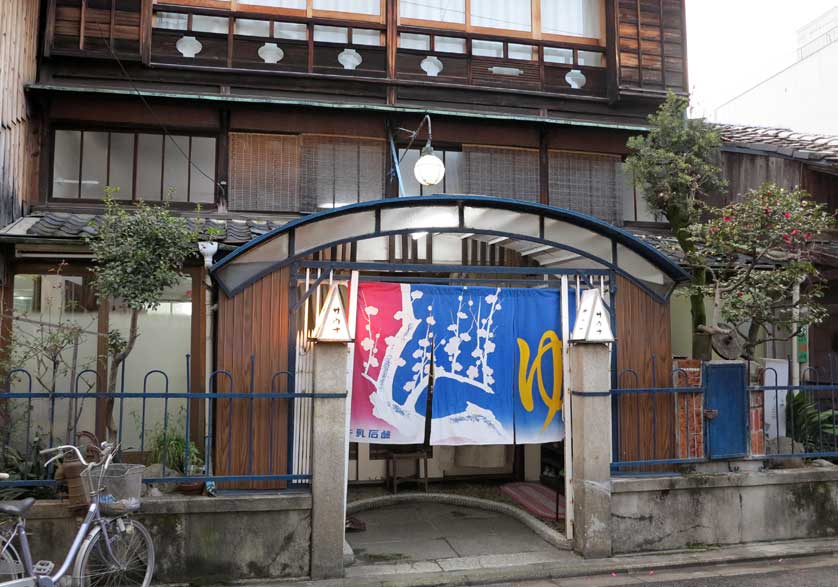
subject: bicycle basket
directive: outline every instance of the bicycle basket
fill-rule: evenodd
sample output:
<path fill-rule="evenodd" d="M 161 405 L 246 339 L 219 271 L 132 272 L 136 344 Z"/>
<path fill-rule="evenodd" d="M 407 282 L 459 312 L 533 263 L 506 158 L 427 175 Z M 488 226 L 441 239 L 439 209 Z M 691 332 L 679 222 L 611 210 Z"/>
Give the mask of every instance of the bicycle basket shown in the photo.
<path fill-rule="evenodd" d="M 107 515 L 118 515 L 138 510 L 140 506 L 140 499 L 142 484 L 143 465 L 112 463 L 106 468 L 100 464 L 82 472 L 81 476 L 88 499 L 92 493 L 97 493 L 99 497 L 100 510 Z"/>

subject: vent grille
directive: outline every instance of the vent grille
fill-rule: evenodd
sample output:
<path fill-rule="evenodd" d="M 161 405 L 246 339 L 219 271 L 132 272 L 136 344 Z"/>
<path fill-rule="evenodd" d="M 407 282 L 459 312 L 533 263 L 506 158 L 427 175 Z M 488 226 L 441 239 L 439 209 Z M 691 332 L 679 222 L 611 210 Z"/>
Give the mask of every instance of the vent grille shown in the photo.
<path fill-rule="evenodd" d="M 229 209 L 235 211 L 296 212 L 301 210 L 300 193 L 300 158 L 299 137 L 291 135 L 277 135 L 242 133 L 230 133 L 230 174 Z"/>
<path fill-rule="evenodd" d="M 591 215 L 616 225 L 620 225 L 622 217 L 622 193 L 625 188 L 625 183 L 619 157 L 573 153 L 558 151 L 551 151 L 549 157 L 549 204 Z"/>
<path fill-rule="evenodd" d="M 463 145 L 464 167 L 464 183 L 465 193 L 510 198 L 534 202 L 539 202 L 539 158 L 537 150 Z"/>

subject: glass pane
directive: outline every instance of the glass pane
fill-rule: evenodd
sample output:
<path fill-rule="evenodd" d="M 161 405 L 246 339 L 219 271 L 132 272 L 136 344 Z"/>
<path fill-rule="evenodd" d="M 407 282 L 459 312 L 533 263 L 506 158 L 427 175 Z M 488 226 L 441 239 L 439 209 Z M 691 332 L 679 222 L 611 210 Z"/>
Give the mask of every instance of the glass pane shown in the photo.
<path fill-rule="evenodd" d="M 224 17 L 218 17 L 199 15 L 193 15 L 192 20 L 192 32 L 199 32 L 225 34 L 229 33 L 229 19 Z"/>
<path fill-rule="evenodd" d="M 100 132 L 84 132 L 83 136 L 82 157 L 83 155 L 81 192 L 83 198 L 100 199 L 104 197 L 104 191 L 107 184 L 107 169 L 108 133 Z"/>
<path fill-rule="evenodd" d="M 137 182 L 137 199 L 152 200 L 162 200 L 161 183 L 163 144 L 163 135 L 139 134 L 138 139 L 138 152 L 137 157 L 138 161 Z"/>
<path fill-rule="evenodd" d="M 400 0 L 399 5 L 399 16 L 402 18 L 428 20 L 461 24 L 465 24 L 465 0 Z"/>
<path fill-rule="evenodd" d="M 138 321 L 140 334 L 128 359 L 125 377 L 125 390 L 146 390 L 150 393 L 162 393 L 166 391 L 163 375 L 154 374 L 145 379 L 145 375 L 152 369 L 161 370 L 168 376 L 168 391 L 187 390 L 187 365 L 186 356 L 190 351 L 191 342 L 192 282 L 188 277 L 181 280 L 161 296 L 161 302 L 157 308 L 141 314 Z M 120 434 L 122 444 L 126 449 L 149 450 L 156 436 L 162 428 L 165 414 L 168 433 L 175 436 L 183 436 L 185 432 L 185 399 L 169 399 L 167 404 L 161 399 L 146 399 L 144 416 L 142 398 L 124 399 L 122 426 Z M 122 301 L 116 299 L 111 308 L 109 327 L 127 337 L 129 332 L 131 312 Z M 177 463 L 167 463 L 167 469 L 182 467 L 182 457 Z"/>
<path fill-rule="evenodd" d="M 545 62 L 569 64 L 573 64 L 573 52 L 571 49 L 552 47 L 544 47 L 544 58 Z"/>
<path fill-rule="evenodd" d="M 528 45 L 514 44 L 510 43 L 508 46 L 508 56 L 510 59 L 523 60 L 533 60 L 537 57 L 537 52 L 534 46 Z"/>
<path fill-rule="evenodd" d="M 11 325 L 15 343 L 15 350 L 10 367 L 27 369 L 32 375 L 32 391 L 36 393 L 65 392 L 72 390 L 73 373 L 96 368 L 96 353 L 98 306 L 90 278 L 65 275 L 58 271 L 47 274 L 16 274 L 13 283 L 14 315 L 24 316 L 31 321 L 13 320 Z M 26 451 L 37 433 L 44 439 L 54 434 L 54 445 L 74 440 L 76 432 L 95 429 L 95 399 L 75 402 L 75 410 L 71 410 L 72 399 L 57 397 L 52 405 L 49 399 L 33 399 L 30 412 L 25 399 L 11 400 L 12 413 L 28 417 L 12 418 L 10 430 L 4 428 L 3 433 L 11 432 L 11 444 Z M 82 375 L 78 380 L 78 390 L 83 393 L 95 392 L 95 375 Z M 11 392 L 24 392 L 29 390 L 29 383 L 26 377 L 12 378 Z M 51 357 L 54 353 L 58 360 L 54 370 Z M 25 424 L 31 420 L 31 428 Z"/>
<path fill-rule="evenodd" d="M 422 195 L 422 185 L 416 180 L 414 172 L 415 165 L 419 158 L 420 154 L 420 150 L 416 149 L 412 149 L 408 151 L 400 150 L 400 156 L 401 160 L 400 165 L 400 172 L 405 196 L 411 196 Z"/>
<path fill-rule="evenodd" d="M 116 199 L 131 199 L 132 195 L 134 151 L 134 135 L 127 133 L 111 133 L 110 158 L 110 174 L 108 185 L 113 188 L 119 188 L 119 191 L 113 192 L 112 197 Z"/>
<path fill-rule="evenodd" d="M 314 29 L 314 40 L 317 42 L 344 43 L 348 43 L 348 29 L 343 27 L 315 26 Z"/>
<path fill-rule="evenodd" d="M 443 52 L 464 54 L 466 51 L 466 41 L 464 38 L 452 37 L 435 37 L 434 44 L 436 52 Z"/>
<path fill-rule="evenodd" d="M 425 50 L 429 50 L 430 46 L 430 38 L 428 35 L 424 35 L 405 33 L 401 33 L 399 36 L 399 46 L 406 49 Z"/>
<path fill-rule="evenodd" d="M 579 65 L 603 67 L 605 65 L 604 56 L 602 53 L 586 51 L 578 51 L 578 59 Z"/>
<path fill-rule="evenodd" d="M 209 137 L 192 137 L 192 143 L 191 158 L 192 162 L 191 169 L 190 202 L 213 203 L 215 188 L 215 160 L 216 152 L 215 147 L 216 139 Z"/>
<path fill-rule="evenodd" d="M 313 9 L 318 10 L 335 11 L 379 16 L 381 5 L 380 0 L 313 0 Z"/>
<path fill-rule="evenodd" d="M 166 136 L 165 151 L 164 178 L 164 197 L 176 202 L 183 202 L 188 201 L 188 189 L 189 167 L 188 155 L 189 151 L 189 137 L 183 136 L 170 136 Z"/>
<path fill-rule="evenodd" d="M 167 12 L 159 12 L 155 14 L 154 27 L 157 28 L 175 30 L 187 30 L 188 14 Z"/>
<path fill-rule="evenodd" d="M 601 37 L 602 0 L 541 0 L 542 32 L 548 34 L 597 38 Z"/>
<path fill-rule="evenodd" d="M 306 0 L 240 0 L 239 5 L 245 5 L 262 6 L 306 10 Z"/>
<path fill-rule="evenodd" d="M 56 130 L 55 134 L 54 149 L 53 183 L 53 198 L 79 198 L 79 172 L 81 145 L 81 131 Z"/>
<path fill-rule="evenodd" d="M 307 24 L 299 23 L 274 22 L 274 37 L 277 38 L 307 41 Z"/>
<path fill-rule="evenodd" d="M 458 194 L 463 193 L 461 176 L 463 161 L 462 153 L 458 151 L 443 151 L 445 167 L 444 188 L 444 193 L 451 194 Z"/>
<path fill-rule="evenodd" d="M 378 30 L 362 29 L 353 29 L 352 34 L 352 43 L 358 45 L 381 46 L 381 34 Z"/>
<path fill-rule="evenodd" d="M 234 34 L 239 35 L 262 37 L 268 37 L 270 32 L 270 25 L 269 21 L 254 20 L 237 18 L 234 24 Z"/>
<path fill-rule="evenodd" d="M 501 42 L 480 40 L 472 40 L 472 54 L 476 56 L 482 56 L 499 58 L 503 58 L 503 45 Z"/>
<path fill-rule="evenodd" d="M 471 0 L 471 21 L 472 26 L 525 31 L 531 31 L 531 0 Z"/>

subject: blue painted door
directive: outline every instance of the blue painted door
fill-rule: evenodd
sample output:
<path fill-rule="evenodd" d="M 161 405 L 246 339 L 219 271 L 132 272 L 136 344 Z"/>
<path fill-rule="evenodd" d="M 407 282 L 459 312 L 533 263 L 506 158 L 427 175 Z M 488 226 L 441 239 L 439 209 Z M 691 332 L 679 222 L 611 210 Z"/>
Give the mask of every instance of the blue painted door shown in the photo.
<path fill-rule="evenodd" d="M 724 459 L 744 457 L 748 454 L 749 415 L 746 367 L 744 362 L 719 362 L 706 362 L 704 368 L 705 406 L 705 445 L 707 449 L 706 456 L 710 459 Z"/>

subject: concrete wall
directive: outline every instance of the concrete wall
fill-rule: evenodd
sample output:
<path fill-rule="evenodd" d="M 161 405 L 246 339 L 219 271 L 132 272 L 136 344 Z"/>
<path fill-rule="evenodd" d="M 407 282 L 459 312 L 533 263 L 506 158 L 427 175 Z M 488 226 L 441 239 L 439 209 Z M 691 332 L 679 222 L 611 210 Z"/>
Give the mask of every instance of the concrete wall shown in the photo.
<path fill-rule="evenodd" d="M 612 480 L 611 532 L 614 553 L 620 553 L 685 548 L 691 545 L 719 545 L 749 542 L 838 536 L 838 468 L 806 468 L 785 470 L 646 478 L 616 479 Z"/>
<path fill-rule="evenodd" d="M 309 576 L 310 566 L 311 514 L 312 501 L 310 494 L 302 492 L 276 495 L 241 495 L 226 497 L 170 497 L 145 499 L 138 518 L 150 531 L 154 540 L 157 555 L 155 582 L 162 583 L 186 582 L 203 583 L 254 578 L 283 578 Z M 61 502 L 45 501 L 37 503 L 27 521 L 34 558 L 52 560 L 58 565 L 80 523 Z"/>

